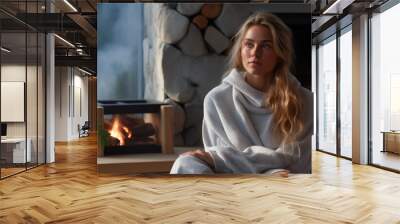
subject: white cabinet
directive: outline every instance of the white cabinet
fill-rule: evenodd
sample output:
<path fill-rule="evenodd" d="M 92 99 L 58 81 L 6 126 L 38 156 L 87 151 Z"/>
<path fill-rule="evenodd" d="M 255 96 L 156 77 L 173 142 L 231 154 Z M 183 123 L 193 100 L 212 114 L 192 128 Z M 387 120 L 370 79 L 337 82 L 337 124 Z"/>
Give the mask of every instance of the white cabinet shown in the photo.
<path fill-rule="evenodd" d="M 18 163 L 32 162 L 32 155 L 31 151 L 32 147 L 32 142 L 30 138 L 27 139 L 27 146 L 25 151 L 25 138 L 8 138 L 6 139 L 2 139 L 1 142 L 2 148 L 2 152 L 9 152 L 7 157 L 9 157 L 10 158 L 5 158 L 7 162 Z M 12 161 L 11 158 L 11 154 L 12 156 Z"/>

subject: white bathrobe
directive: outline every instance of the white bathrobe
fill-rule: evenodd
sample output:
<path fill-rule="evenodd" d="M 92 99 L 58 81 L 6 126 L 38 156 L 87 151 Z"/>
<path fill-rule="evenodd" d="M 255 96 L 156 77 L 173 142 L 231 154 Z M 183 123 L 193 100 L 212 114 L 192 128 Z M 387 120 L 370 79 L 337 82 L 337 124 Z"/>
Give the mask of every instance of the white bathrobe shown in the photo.
<path fill-rule="evenodd" d="M 281 138 L 274 130 L 274 126 L 272 122 L 273 117 L 270 109 L 263 107 L 264 93 L 252 87 L 245 82 L 243 74 L 234 69 L 230 73 L 221 84 L 210 91 L 205 98 L 204 103 L 203 139 L 205 150 L 210 153 L 215 165 L 215 171 L 218 173 L 264 173 L 272 169 L 287 169 L 294 173 L 311 173 L 311 138 L 313 126 L 313 96 L 310 91 L 302 87 L 295 77 L 291 75 L 290 79 L 294 80 L 297 86 L 300 98 L 303 100 L 303 113 L 300 115 L 304 123 L 304 129 L 295 143 L 282 147 L 281 144 Z"/>

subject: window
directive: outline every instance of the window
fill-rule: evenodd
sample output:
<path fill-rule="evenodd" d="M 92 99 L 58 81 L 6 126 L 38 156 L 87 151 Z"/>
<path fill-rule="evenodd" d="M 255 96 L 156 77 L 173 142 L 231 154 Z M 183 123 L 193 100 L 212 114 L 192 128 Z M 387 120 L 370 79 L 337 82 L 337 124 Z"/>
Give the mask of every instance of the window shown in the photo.
<path fill-rule="evenodd" d="M 400 66 L 398 54 L 400 51 L 400 46 L 398 42 L 400 38 L 400 30 L 393 27 L 398 27 L 398 21 L 400 21 L 400 3 L 381 13 L 374 14 L 371 20 L 371 74 L 371 97 L 370 101 L 371 137 L 372 144 L 371 159 L 372 164 L 382 166 L 393 169 L 400 170 L 400 159 L 398 154 L 388 151 L 384 144 L 394 143 L 390 139 L 389 142 L 385 141 L 385 132 L 391 134 L 392 131 L 400 130 L 400 102 L 399 98 L 400 94 Z M 399 145 L 394 148 L 400 148 L 400 142 Z"/>
<path fill-rule="evenodd" d="M 340 43 L 340 155 L 345 157 L 352 158 L 352 38 L 351 25 L 345 29 L 339 39 Z"/>
<path fill-rule="evenodd" d="M 143 99 L 144 92 L 143 73 L 142 63 L 143 63 L 143 15 L 143 4 L 111 4 L 106 3 L 102 4 L 98 4 L 98 68 L 98 100 L 122 100 Z"/>
<path fill-rule="evenodd" d="M 324 151 L 332 153 L 336 153 L 336 90 L 336 36 L 331 36 L 326 42 L 319 45 L 318 52 L 318 88 L 317 92 L 318 96 L 318 140 L 318 149 Z"/>

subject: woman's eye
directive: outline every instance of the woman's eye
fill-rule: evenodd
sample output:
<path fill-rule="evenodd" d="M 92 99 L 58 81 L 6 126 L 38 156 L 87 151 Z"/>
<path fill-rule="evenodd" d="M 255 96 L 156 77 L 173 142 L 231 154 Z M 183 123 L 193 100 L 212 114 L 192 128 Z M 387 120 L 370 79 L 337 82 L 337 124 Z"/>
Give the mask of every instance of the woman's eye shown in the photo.
<path fill-rule="evenodd" d="M 263 44 L 262 47 L 264 49 L 270 49 L 271 48 L 269 44 Z"/>
<path fill-rule="evenodd" d="M 247 48 L 252 48 L 254 45 L 252 43 L 248 42 L 246 42 L 245 45 Z"/>

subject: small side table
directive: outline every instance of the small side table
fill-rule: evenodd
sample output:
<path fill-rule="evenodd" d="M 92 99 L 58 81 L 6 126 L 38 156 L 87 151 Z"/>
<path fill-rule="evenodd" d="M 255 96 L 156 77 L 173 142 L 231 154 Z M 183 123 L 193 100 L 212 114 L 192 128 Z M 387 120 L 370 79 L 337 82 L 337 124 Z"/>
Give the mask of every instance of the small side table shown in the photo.
<path fill-rule="evenodd" d="M 398 154 L 400 154 L 400 131 L 384 131 L 380 132 L 383 133 L 383 148 L 382 152 L 390 152 Z"/>

